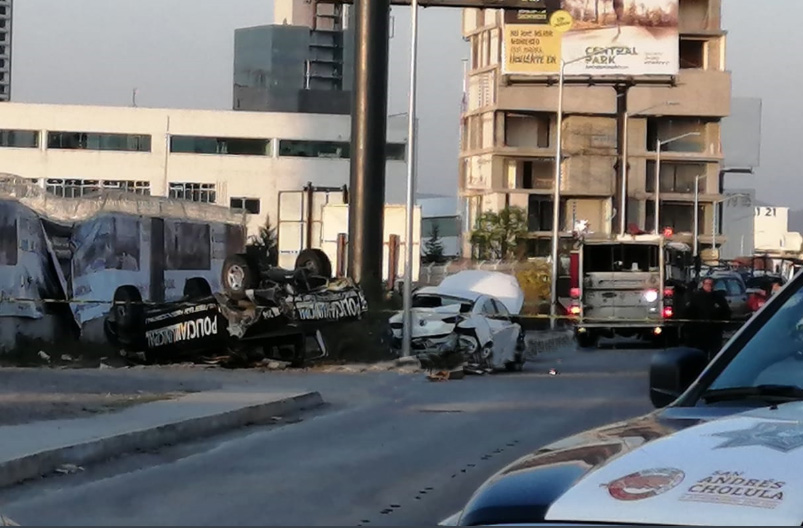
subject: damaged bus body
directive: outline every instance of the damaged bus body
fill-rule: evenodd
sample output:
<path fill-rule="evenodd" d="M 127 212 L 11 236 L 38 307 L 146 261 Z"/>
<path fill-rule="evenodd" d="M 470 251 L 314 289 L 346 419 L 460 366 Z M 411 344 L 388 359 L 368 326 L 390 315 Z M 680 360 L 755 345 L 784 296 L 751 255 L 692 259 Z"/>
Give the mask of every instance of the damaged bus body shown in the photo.
<path fill-rule="evenodd" d="M 222 207 L 118 191 L 103 191 L 76 198 L 54 196 L 29 180 L 8 175 L 0 179 L 0 213 L 3 233 L 2 262 L 5 266 L 2 295 L 10 303 L 3 303 L 4 314 L 31 318 L 51 316 L 62 320 L 38 325 L 32 336 L 52 340 L 73 337 L 84 343 L 107 344 L 104 319 L 117 299 L 142 304 L 178 301 L 189 291 L 210 293 L 220 289 L 220 276 L 223 263 L 228 254 L 242 250 L 246 239 L 242 216 Z M 47 327 L 59 327 L 57 332 Z"/>

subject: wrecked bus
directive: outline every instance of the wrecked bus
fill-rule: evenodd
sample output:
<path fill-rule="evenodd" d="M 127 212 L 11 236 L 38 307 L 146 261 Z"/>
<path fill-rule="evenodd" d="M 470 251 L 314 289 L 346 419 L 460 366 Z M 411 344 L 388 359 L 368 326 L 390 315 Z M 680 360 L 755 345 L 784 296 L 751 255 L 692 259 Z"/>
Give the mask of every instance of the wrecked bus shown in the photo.
<path fill-rule="evenodd" d="M 4 346 L 14 347 L 19 336 L 50 341 L 71 337 L 85 343 L 107 344 L 104 319 L 116 299 L 135 303 L 159 303 L 179 300 L 189 292 L 204 294 L 219 290 L 223 263 L 227 255 L 243 251 L 246 235 L 243 215 L 223 207 L 118 191 L 100 192 L 78 198 L 64 198 L 50 195 L 37 185 L 23 178 L 8 176 L 0 179 L 0 292 L 4 302 L 0 303 L 0 316 L 24 319 L 24 324 L 12 323 L 18 329 L 6 336 Z"/>

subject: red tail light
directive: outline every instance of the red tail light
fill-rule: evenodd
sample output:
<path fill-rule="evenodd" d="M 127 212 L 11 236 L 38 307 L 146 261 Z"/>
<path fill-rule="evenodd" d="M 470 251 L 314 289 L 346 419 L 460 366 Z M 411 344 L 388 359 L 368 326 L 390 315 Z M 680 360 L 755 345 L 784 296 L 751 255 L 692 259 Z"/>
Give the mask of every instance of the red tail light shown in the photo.
<path fill-rule="evenodd" d="M 580 296 L 580 288 L 571 288 L 570 291 L 570 295 L 572 299 L 578 299 Z"/>
<path fill-rule="evenodd" d="M 672 287 L 667 287 L 666 289 L 665 287 L 663 294 L 665 298 L 670 297 L 670 298 L 673 297 L 674 293 L 674 288 Z"/>
<path fill-rule="evenodd" d="M 666 318 L 672 318 L 674 314 L 674 311 L 672 306 L 665 306 L 663 309 L 663 317 Z"/>

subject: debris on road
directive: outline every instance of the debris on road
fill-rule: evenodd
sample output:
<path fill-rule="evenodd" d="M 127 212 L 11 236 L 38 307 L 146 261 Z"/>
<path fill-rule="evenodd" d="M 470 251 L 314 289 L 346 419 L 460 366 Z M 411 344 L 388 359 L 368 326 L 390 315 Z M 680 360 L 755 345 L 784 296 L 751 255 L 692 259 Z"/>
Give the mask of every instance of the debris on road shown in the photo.
<path fill-rule="evenodd" d="M 265 359 L 261 361 L 261 367 L 266 370 L 285 370 L 291 367 L 291 363 L 289 362 L 279 361 L 275 360 Z"/>
<path fill-rule="evenodd" d="M 446 371 L 440 371 L 427 375 L 427 380 L 435 382 L 446 381 L 450 380 L 463 379 L 466 373 L 464 369 L 456 369 L 458 370 Z"/>
<path fill-rule="evenodd" d="M 385 372 L 396 372 L 402 374 L 413 374 L 421 372 L 423 370 L 418 362 L 403 364 L 400 365 L 397 361 L 388 361 L 370 364 L 358 364 L 326 365 L 314 368 L 317 372 L 331 373 L 350 373 Z"/>
<path fill-rule="evenodd" d="M 73 464 L 64 464 L 60 466 L 55 470 L 56 473 L 68 475 L 78 473 L 84 471 L 84 468 Z"/>

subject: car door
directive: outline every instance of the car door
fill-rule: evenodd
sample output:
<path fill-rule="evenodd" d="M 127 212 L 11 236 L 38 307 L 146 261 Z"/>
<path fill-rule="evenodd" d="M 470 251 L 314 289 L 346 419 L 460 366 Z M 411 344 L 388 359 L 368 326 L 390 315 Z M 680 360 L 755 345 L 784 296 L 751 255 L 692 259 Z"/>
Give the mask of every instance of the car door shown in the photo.
<path fill-rule="evenodd" d="M 507 308 L 502 302 L 496 299 L 491 299 L 497 311 L 496 319 L 501 323 L 500 328 L 495 339 L 495 345 L 507 360 L 512 361 L 515 359 L 517 341 L 521 330 L 520 325 L 515 322 Z"/>

